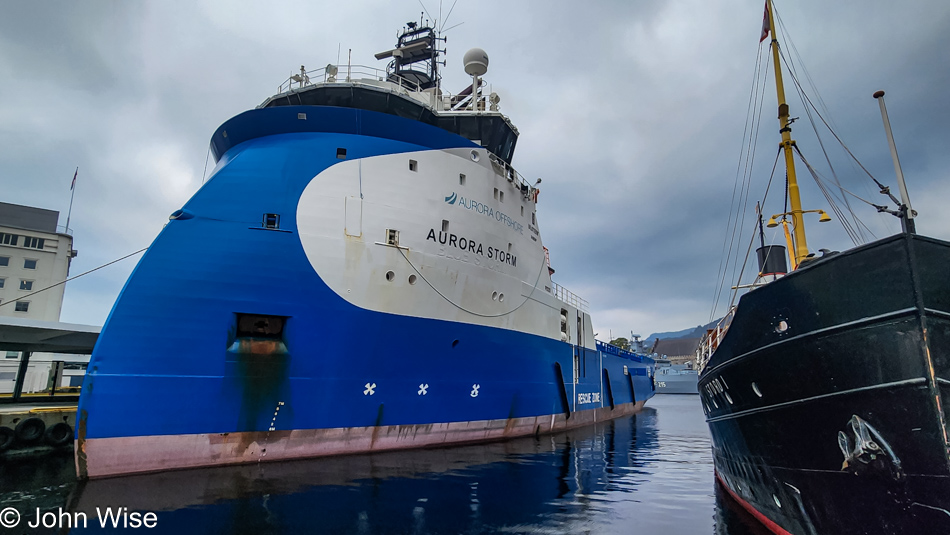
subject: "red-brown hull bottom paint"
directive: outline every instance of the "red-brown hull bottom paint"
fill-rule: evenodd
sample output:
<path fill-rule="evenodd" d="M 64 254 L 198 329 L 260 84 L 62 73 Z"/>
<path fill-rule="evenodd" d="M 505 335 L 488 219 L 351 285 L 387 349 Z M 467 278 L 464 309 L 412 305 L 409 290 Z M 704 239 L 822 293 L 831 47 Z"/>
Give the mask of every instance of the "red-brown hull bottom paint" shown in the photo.
<path fill-rule="evenodd" d="M 717 472 L 716 479 L 718 483 L 728 494 L 734 500 L 748 512 L 758 521 L 771 531 L 777 535 L 793 535 L 784 529 L 757 510 L 750 504 L 741 498 L 727 486 Z"/>
<path fill-rule="evenodd" d="M 448 423 L 275 431 L 126 437 L 95 439 L 77 439 L 75 451 L 78 477 L 97 478 L 180 469 L 297 459 L 476 443 L 557 432 L 639 413 L 646 401 L 631 403 L 576 412 L 567 418 L 565 414 L 547 415 L 534 417 Z"/>

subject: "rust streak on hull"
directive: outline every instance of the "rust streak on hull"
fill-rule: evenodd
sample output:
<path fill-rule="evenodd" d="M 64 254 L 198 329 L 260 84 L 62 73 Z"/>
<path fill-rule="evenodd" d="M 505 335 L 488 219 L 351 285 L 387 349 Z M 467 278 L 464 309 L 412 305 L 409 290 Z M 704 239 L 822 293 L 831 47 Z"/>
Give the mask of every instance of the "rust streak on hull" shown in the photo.
<path fill-rule="evenodd" d="M 180 469 L 296 459 L 485 442 L 534 435 L 541 429 L 549 433 L 580 427 L 604 420 L 635 414 L 643 408 L 644 401 L 618 405 L 613 409 L 606 407 L 574 412 L 569 420 L 562 414 L 555 415 L 553 426 L 550 415 L 532 417 L 432 424 L 374 426 L 342 428 L 199 434 L 102 438 L 86 438 L 81 446 L 86 458 L 85 474 L 79 475 L 94 478 Z M 265 458 L 261 455 L 264 447 L 268 450 Z"/>

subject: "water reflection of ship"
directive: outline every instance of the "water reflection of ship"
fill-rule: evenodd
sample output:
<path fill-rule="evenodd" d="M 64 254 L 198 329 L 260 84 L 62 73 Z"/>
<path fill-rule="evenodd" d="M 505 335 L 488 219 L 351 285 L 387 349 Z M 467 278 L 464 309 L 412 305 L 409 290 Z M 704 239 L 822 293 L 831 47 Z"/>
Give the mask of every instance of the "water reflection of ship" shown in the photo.
<path fill-rule="evenodd" d="M 319 523 L 322 532 L 481 531 L 494 531 L 505 526 L 579 520 L 595 522 L 602 511 L 585 498 L 624 486 L 631 492 L 645 480 L 643 468 L 654 459 L 657 446 L 656 411 L 647 407 L 641 414 L 558 434 L 480 445 L 204 469 L 140 475 L 82 482 L 71 500 L 70 509 L 93 515 L 97 506 L 128 507 L 132 510 L 158 512 L 162 531 L 193 529 L 196 521 L 222 532 L 299 531 Z"/>

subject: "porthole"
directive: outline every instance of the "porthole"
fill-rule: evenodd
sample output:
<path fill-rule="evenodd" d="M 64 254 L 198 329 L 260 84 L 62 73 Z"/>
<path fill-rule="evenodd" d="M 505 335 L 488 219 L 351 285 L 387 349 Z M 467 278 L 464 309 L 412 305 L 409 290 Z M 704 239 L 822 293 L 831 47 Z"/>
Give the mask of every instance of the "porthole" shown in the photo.
<path fill-rule="evenodd" d="M 387 281 L 391 282 L 393 281 L 395 277 L 395 273 L 392 271 L 388 271 L 385 276 Z"/>
<path fill-rule="evenodd" d="M 494 301 L 498 299 L 498 292 L 493 292 L 492 295 L 492 300 Z"/>
<path fill-rule="evenodd" d="M 410 285 L 414 285 L 416 283 L 417 277 L 415 274 L 413 274 L 408 277 L 408 281 Z"/>
<path fill-rule="evenodd" d="M 760 398 L 764 397 L 763 396 L 760 390 L 755 382 L 754 381 L 751 385 L 752 389 L 756 395 Z"/>
<path fill-rule="evenodd" d="M 504 300 L 504 294 L 502 293 L 500 293 L 498 297 L 498 301 L 501 302 L 505 301 Z"/>
<path fill-rule="evenodd" d="M 478 162 L 479 160 L 479 155 L 477 151 L 476 150 L 472 150 L 471 153 L 471 158 L 473 162 Z"/>
<path fill-rule="evenodd" d="M 778 333 L 783 333 L 787 331 L 789 327 L 787 322 L 783 320 L 776 325 L 775 330 Z"/>

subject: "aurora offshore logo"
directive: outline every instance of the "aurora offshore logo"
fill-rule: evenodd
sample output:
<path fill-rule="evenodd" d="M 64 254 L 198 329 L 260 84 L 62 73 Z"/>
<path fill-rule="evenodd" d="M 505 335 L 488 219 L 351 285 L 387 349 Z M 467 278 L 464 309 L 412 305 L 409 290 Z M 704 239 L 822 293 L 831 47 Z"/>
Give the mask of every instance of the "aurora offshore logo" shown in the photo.
<path fill-rule="evenodd" d="M 499 222 L 505 224 L 521 234 L 523 234 L 523 225 L 511 217 L 500 211 L 484 203 L 462 196 L 458 196 L 455 191 L 450 195 L 443 198 L 447 204 L 454 205 L 471 211 L 494 219 Z"/>

